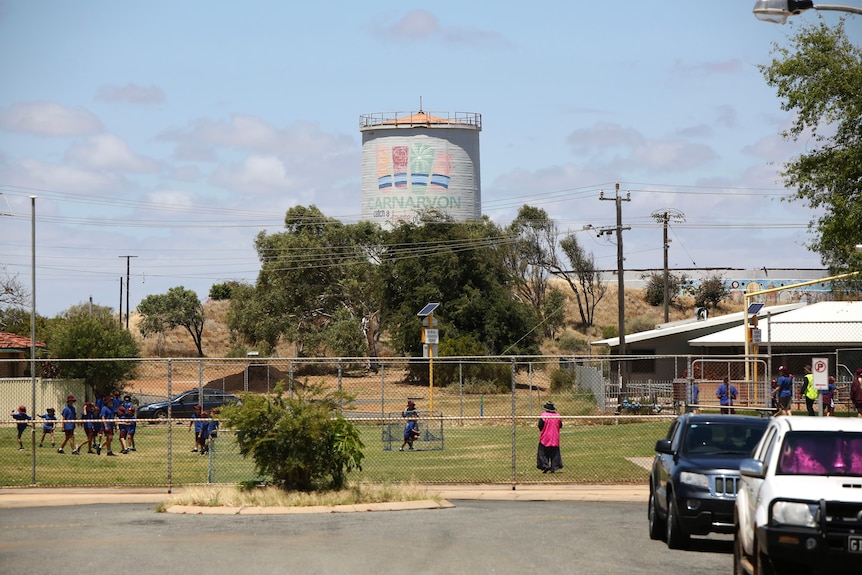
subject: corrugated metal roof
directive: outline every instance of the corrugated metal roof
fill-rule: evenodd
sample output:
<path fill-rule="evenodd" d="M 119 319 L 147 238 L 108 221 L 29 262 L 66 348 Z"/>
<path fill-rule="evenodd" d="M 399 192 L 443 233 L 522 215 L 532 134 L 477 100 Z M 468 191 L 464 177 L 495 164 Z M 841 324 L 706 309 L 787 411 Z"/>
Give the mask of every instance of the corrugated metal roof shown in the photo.
<path fill-rule="evenodd" d="M 743 324 L 744 311 L 719 316 L 711 317 L 705 320 L 692 319 L 661 325 L 654 329 L 630 334 L 626 334 L 626 343 L 635 343 L 647 341 L 658 338 L 709 328 L 719 330 L 721 326 L 736 323 Z M 764 317 L 769 313 L 774 315 L 797 309 L 807 304 L 801 303 L 764 307 L 757 316 Z M 611 347 L 619 347 L 619 337 L 590 342 L 595 346 L 603 345 Z"/>
<path fill-rule="evenodd" d="M 862 345 L 862 300 L 849 302 L 820 302 L 777 315 L 773 314 L 766 318 L 764 313 L 759 314 L 758 327 L 761 331 L 761 346 L 767 343 L 784 347 L 809 347 L 813 345 Z M 745 335 L 742 324 L 730 328 L 690 340 L 689 345 L 700 347 L 724 347 L 744 345 Z"/>

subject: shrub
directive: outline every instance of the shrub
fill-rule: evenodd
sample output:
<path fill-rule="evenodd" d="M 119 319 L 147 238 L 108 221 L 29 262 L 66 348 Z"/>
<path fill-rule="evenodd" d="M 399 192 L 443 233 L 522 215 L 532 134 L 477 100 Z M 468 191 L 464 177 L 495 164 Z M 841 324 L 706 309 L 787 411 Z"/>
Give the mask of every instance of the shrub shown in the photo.
<path fill-rule="evenodd" d="M 458 384 L 459 377 L 463 376 L 465 393 L 468 387 L 484 389 L 475 393 L 488 393 L 488 387 L 498 392 L 507 392 L 511 389 L 512 369 L 511 364 L 495 362 L 478 357 L 474 360 L 447 360 L 448 357 L 457 356 L 463 357 L 484 356 L 488 352 L 481 343 L 469 336 L 455 338 L 448 338 L 439 345 L 440 358 L 434 358 L 434 386 L 445 387 Z M 410 363 L 408 375 L 408 382 L 428 385 L 429 372 L 427 359 L 420 360 L 413 358 Z"/>
<path fill-rule="evenodd" d="M 550 373 L 550 390 L 555 392 L 571 390 L 575 387 L 577 380 L 575 372 L 564 369 L 556 369 Z"/>
<path fill-rule="evenodd" d="M 227 425 L 237 430 L 237 439 L 242 456 L 253 458 L 257 474 L 285 490 L 314 491 L 344 488 L 346 482 L 346 473 L 354 469 L 361 469 L 363 444 L 357 428 L 338 413 L 338 404 L 353 399 L 340 392 L 326 393 L 321 385 L 317 384 L 297 389 L 293 398 L 284 398 L 284 382 L 279 382 L 272 396 L 244 394 L 241 405 L 227 406 L 222 409 L 222 418 Z"/>
<path fill-rule="evenodd" d="M 561 335 L 557 343 L 560 350 L 570 353 L 574 353 L 580 351 L 584 351 L 588 349 L 588 342 L 572 333 L 566 333 Z"/>

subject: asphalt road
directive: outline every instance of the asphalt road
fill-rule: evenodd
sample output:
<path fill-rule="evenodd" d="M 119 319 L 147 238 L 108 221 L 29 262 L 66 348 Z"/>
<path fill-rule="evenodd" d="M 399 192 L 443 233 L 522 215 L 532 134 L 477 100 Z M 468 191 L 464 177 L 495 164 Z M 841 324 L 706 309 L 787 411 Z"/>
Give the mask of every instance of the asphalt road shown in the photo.
<path fill-rule="evenodd" d="M 330 514 L 274 515 L 186 515 L 157 513 L 147 504 L 108 504 L 4 509 L 0 515 L 0 573 L 31 573 L 65 575 L 108 571 L 143 575 L 192 574 L 254 575 L 276 573 L 357 575 L 372 574 L 503 574 L 620 574 L 631 575 L 665 573 L 677 575 L 727 574 L 732 573 L 731 538 L 695 539 L 690 551 L 670 551 L 663 543 L 648 539 L 645 504 L 554 501 L 458 501 L 449 509 Z"/>

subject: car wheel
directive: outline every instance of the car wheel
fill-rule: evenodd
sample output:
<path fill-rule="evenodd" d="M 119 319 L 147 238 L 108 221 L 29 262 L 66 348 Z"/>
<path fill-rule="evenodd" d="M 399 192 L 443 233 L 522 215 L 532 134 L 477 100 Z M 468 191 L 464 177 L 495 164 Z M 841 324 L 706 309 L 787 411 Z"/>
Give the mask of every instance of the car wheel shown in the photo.
<path fill-rule="evenodd" d="M 653 540 L 661 540 L 664 536 L 665 526 L 657 513 L 655 499 L 655 495 L 653 491 L 651 491 L 648 503 L 649 536 Z"/>
<path fill-rule="evenodd" d="M 671 494 L 668 501 L 668 508 L 666 522 L 666 541 L 669 548 L 674 549 L 685 549 L 688 545 L 690 538 L 688 534 L 682 528 L 680 524 L 675 501 L 673 494 Z"/>
<path fill-rule="evenodd" d="M 160 423 L 164 423 L 167 419 L 167 411 L 163 410 L 158 410 L 153 414 L 153 418 L 159 422 Z"/>

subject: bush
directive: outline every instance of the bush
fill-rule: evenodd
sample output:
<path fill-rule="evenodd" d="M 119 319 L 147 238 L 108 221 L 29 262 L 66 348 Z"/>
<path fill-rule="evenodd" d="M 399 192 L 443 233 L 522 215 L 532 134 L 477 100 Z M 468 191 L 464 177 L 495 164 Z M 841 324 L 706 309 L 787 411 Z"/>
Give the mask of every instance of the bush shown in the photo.
<path fill-rule="evenodd" d="M 588 342 L 574 334 L 570 333 L 561 335 L 557 343 L 560 350 L 569 353 L 573 353 L 587 350 L 589 347 Z"/>
<path fill-rule="evenodd" d="M 346 473 L 354 469 L 361 469 L 363 444 L 358 429 L 338 413 L 339 403 L 353 399 L 340 392 L 325 393 L 321 385 L 312 385 L 296 390 L 294 398 L 284 399 L 284 382 L 279 382 L 272 396 L 245 394 L 240 405 L 222 407 L 222 418 L 227 425 L 237 430 L 237 439 L 241 454 L 254 460 L 256 473 L 285 490 L 311 491 L 343 488 L 346 484 Z"/>
<path fill-rule="evenodd" d="M 566 391 L 570 391 L 576 386 L 577 380 L 575 372 L 564 369 L 556 369 L 550 373 L 550 390 L 554 392 Z"/>
<path fill-rule="evenodd" d="M 652 273 L 650 274 L 642 274 L 641 279 L 647 282 L 643 291 L 644 301 L 653 307 L 664 306 L 664 274 Z M 678 303 L 678 299 L 683 287 L 688 280 L 688 276 L 684 274 L 678 275 L 669 272 L 668 277 L 668 307 L 676 307 Z"/>
<path fill-rule="evenodd" d="M 470 387 L 483 390 L 471 393 L 488 393 L 489 386 L 495 392 L 505 393 L 511 390 L 512 375 L 511 364 L 488 361 L 481 359 L 487 352 L 480 342 L 469 336 L 457 338 L 448 338 L 439 345 L 440 358 L 434 358 L 434 386 L 445 387 L 459 384 L 459 377 L 463 376 L 465 393 L 468 388 L 468 382 L 472 381 Z M 427 359 L 412 358 L 407 375 L 408 382 L 424 385 L 429 385 L 429 372 Z M 480 356 L 473 360 L 446 360 L 453 356 L 467 357 Z"/>

